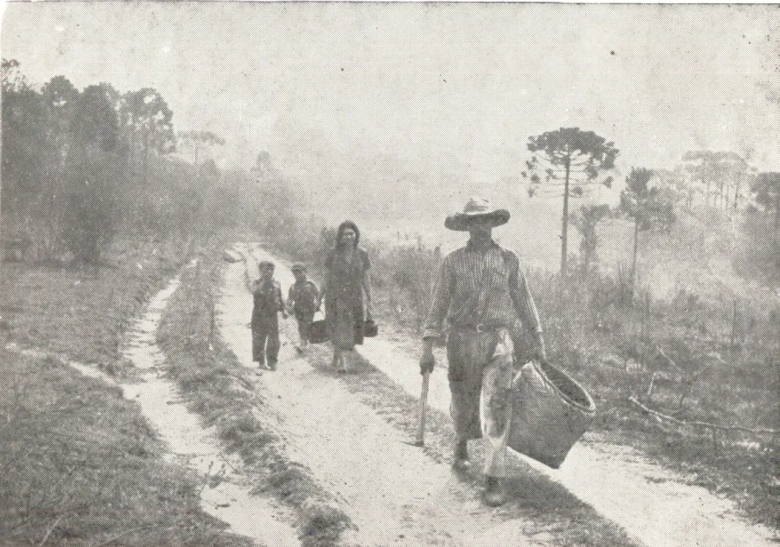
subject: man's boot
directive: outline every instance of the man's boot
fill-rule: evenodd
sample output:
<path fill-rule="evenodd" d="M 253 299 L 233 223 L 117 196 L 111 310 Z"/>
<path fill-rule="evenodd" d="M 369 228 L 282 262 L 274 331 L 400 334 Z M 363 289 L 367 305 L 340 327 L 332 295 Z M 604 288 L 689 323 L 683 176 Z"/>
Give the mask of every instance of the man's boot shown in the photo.
<path fill-rule="evenodd" d="M 507 500 L 506 490 L 502 479 L 496 477 L 486 476 L 486 485 L 483 496 L 484 503 L 489 506 L 496 507 L 503 505 Z"/>
<path fill-rule="evenodd" d="M 468 470 L 470 468 L 470 464 L 468 452 L 467 441 L 463 440 L 464 441 L 457 441 L 455 445 L 453 463 L 452 465 L 455 470 L 463 472 Z"/>

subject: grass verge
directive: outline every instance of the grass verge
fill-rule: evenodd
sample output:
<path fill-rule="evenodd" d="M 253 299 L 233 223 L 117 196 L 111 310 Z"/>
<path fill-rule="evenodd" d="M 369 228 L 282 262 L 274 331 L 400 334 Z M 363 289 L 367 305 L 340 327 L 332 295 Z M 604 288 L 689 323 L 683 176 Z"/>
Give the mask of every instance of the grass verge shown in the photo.
<path fill-rule="evenodd" d="M 85 271 L 71 268 L 8 262 L 3 264 L 3 275 L 0 281 L 0 315 L 7 325 L 6 336 L 18 345 L 65 355 L 76 361 L 99 365 L 111 374 L 118 363 L 120 342 L 129 325 L 152 293 L 159 289 L 178 269 L 190 251 L 190 245 L 179 242 L 149 241 L 116 242 L 104 264 L 98 268 Z"/>
<path fill-rule="evenodd" d="M 88 272 L 37 265 L 5 264 L 0 290 L 0 309 L 6 329 L 0 350 L 0 471 L 0 545 L 81 545 L 174 546 L 244 546 L 247 540 L 224 532 L 224 526 L 199 508 L 200 479 L 179 466 L 166 463 L 162 457 L 165 452 L 137 406 L 123 399 L 118 389 L 81 375 L 57 357 L 31 357 L 3 347 L 8 342 L 96 365 L 112 375 L 125 372 L 118 350 L 123 333 L 147 298 L 177 270 L 189 251 L 187 245 L 149 241 L 115 245 L 106 265 Z"/>
<path fill-rule="evenodd" d="M 253 390 L 249 370 L 239 364 L 234 354 L 223 345 L 214 331 L 212 318 L 216 292 L 221 281 L 220 266 L 221 247 L 215 244 L 196 266 L 183 272 L 181 285 L 168 303 L 158 334 L 158 340 L 166 355 L 166 365 L 171 376 L 176 379 L 192 410 L 202 415 L 209 426 L 213 426 L 228 451 L 240 454 L 250 475 L 255 481 L 254 492 L 271 494 L 296 510 L 302 543 L 306 547 L 334 545 L 343 530 L 350 526 L 348 516 L 334 506 L 333 498 L 317 484 L 307 469 L 289 460 L 282 443 L 266 420 L 263 401 Z"/>

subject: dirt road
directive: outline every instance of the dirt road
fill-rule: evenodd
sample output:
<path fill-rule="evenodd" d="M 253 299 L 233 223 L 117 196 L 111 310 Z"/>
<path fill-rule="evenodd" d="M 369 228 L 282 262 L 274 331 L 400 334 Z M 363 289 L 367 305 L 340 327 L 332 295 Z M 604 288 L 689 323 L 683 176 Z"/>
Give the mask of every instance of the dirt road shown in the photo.
<path fill-rule="evenodd" d="M 357 526 L 351 541 L 359 545 L 524 545 L 553 543 L 552 536 L 531 523 L 521 510 L 490 510 L 481 505 L 475 485 L 462 482 L 452 474 L 446 461 L 435 462 L 425 451 L 407 445 L 408 434 L 393 426 L 342 380 L 315 359 L 298 357 L 290 342 L 294 340 L 294 321 L 284 324 L 279 370 L 258 375 L 257 388 L 264 390 L 293 458 L 310 468 L 318 479 L 342 499 L 343 508 Z M 750 525 L 736 516 L 730 502 L 715 497 L 702 488 L 684 485 L 680 478 L 643 459 L 639 454 L 612 446 L 579 444 L 558 472 L 516 456 L 527 473 L 542 474 L 559 483 L 610 520 L 621 526 L 636 542 L 651 545 L 772 545 L 771 531 Z M 246 291 L 243 262 L 227 265 L 219 307 L 221 335 L 245 366 L 252 367 L 247 323 L 251 314 L 251 300 Z M 360 351 L 376 367 L 414 397 L 419 395 L 419 376 L 409 347 L 381 339 L 369 340 Z M 433 377 L 429 402 L 434 409 L 446 411 L 450 402 L 445 373 L 439 370 Z M 271 257 L 277 264 L 276 276 L 285 290 L 293 280 L 283 262 L 251 246 L 239 245 L 235 249 L 252 261 Z M 528 529 L 534 529 L 533 537 L 525 536 Z"/>
<path fill-rule="evenodd" d="M 294 321 L 283 324 L 283 343 L 278 371 L 263 372 L 258 385 L 276 416 L 289 456 L 309 468 L 320 481 L 342 501 L 343 508 L 357 526 L 344 541 L 358 545 L 539 545 L 549 544 L 545 534 L 537 534 L 533 539 L 523 537 L 522 531 L 528 523 L 521 518 L 508 518 L 503 512 L 484 508 L 473 486 L 461 483 L 452 473 L 448 464 L 433 462 L 422 449 L 405 444 L 409 439 L 403 432 L 393 427 L 347 388 L 337 375 L 320 367 L 313 367 L 308 360 L 297 355 L 291 344 Z M 228 266 L 218 309 L 221 336 L 247 367 L 253 367 L 247 324 L 253 304 L 246 291 L 243 262 Z M 275 274 L 286 288 L 292 280 L 281 266 Z"/>
<path fill-rule="evenodd" d="M 602 515 L 623 527 L 631 537 L 647 545 L 677 546 L 682 547 L 693 545 L 710 546 L 773 545 L 771 531 L 765 527 L 751 525 L 737 516 L 733 504 L 725 499 L 716 497 L 701 487 L 685 484 L 684 478 L 650 462 L 632 448 L 594 442 L 587 436 L 573 447 L 566 460 L 559 470 L 553 470 L 536 461 L 514 454 L 537 473 L 542 474 L 564 486 L 567 490 L 593 507 Z M 367 341 L 361 351 L 371 363 L 412 394 L 419 394 L 419 381 L 416 377 L 415 356 L 384 340 Z M 442 371 L 438 383 L 432 382 L 429 398 L 432 407 L 445 411 L 449 408 L 449 391 Z"/>
<path fill-rule="evenodd" d="M 170 457 L 196 471 L 205 480 L 200 492 L 202 509 L 228 524 L 234 532 L 250 537 L 259 545 L 300 546 L 295 529 L 288 522 L 292 519 L 282 507 L 268 499 L 250 494 L 252 489 L 247 477 L 243 472 L 240 457 L 226 455 L 212 432 L 202 427 L 200 417 L 187 409 L 173 381 L 165 377 L 164 371 L 159 368 L 165 358 L 156 343 L 156 332 L 168 301 L 180 284 L 179 278 L 175 278 L 147 304 L 142 316 L 133 323 L 121 352 L 140 372 L 136 382 L 121 384 L 125 398 L 136 401 L 144 414 L 170 448 Z"/>

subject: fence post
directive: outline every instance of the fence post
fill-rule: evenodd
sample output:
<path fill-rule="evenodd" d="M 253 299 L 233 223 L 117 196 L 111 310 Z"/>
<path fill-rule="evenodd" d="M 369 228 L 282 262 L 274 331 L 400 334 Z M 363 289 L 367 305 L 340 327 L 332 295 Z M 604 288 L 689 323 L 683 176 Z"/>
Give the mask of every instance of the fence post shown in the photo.
<path fill-rule="evenodd" d="M 735 298 L 733 302 L 732 327 L 731 331 L 730 344 L 730 351 L 733 356 L 735 349 L 736 332 L 737 312 L 737 299 Z"/>
<path fill-rule="evenodd" d="M 214 348 L 213 343 L 214 339 L 215 323 L 215 303 L 212 294 L 210 305 L 210 322 L 208 342 L 208 347 L 209 351 L 213 351 Z"/>
<path fill-rule="evenodd" d="M 650 292 L 645 292 L 644 306 L 642 306 L 640 324 L 640 364 L 643 368 L 645 365 L 647 341 L 649 328 L 650 312 Z"/>

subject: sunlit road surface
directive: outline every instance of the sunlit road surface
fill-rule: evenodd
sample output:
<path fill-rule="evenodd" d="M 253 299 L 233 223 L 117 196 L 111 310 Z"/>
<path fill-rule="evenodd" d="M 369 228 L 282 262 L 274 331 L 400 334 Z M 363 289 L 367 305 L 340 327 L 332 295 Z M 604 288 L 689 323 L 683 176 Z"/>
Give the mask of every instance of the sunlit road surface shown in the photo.
<path fill-rule="evenodd" d="M 625 447 L 601 443 L 589 445 L 580 442 L 573 447 L 560 469 L 553 470 L 538 462 L 515 453 L 516 457 L 527 463 L 530 467 L 557 482 L 608 519 L 621 526 L 634 540 L 652 547 L 729 546 L 776 546 L 771 529 L 751 524 L 737 515 L 734 503 L 718 497 L 701 487 L 685 485 L 681 477 L 645 459 L 638 451 Z M 414 397 L 419 397 L 421 384 L 416 356 L 412 356 L 381 336 L 365 340 L 359 351 L 369 362 Z M 450 397 L 445 368 L 440 364 L 431 376 L 428 397 L 428 406 L 449 414 Z M 276 257 L 260 252 L 264 256 L 270 257 L 282 268 L 288 266 Z"/>
<path fill-rule="evenodd" d="M 776 545 L 768 528 L 749 524 L 736 516 L 734 506 L 729 500 L 718 498 L 703 488 L 684 484 L 680 477 L 648 461 L 637 451 L 627 447 L 601 444 L 587 445 L 580 442 L 574 446 L 559 470 L 553 470 L 538 462 L 515 453 L 530 466 L 561 485 L 609 519 L 623 527 L 632 538 L 649 546 L 764 546 Z M 411 395 L 419 397 L 421 387 L 419 369 L 415 359 L 397 349 L 393 344 L 378 337 L 366 340 L 359 351 L 369 361 Z M 445 368 L 438 368 L 431 376 L 428 398 L 429 407 L 449 413 L 450 397 Z"/>

